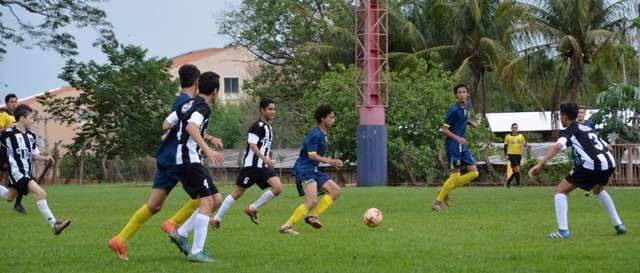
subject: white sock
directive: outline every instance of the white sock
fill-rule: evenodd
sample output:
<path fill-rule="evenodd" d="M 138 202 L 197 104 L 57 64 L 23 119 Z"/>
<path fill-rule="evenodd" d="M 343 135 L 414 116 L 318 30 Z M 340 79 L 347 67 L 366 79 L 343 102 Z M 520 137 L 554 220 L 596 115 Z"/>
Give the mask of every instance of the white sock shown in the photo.
<path fill-rule="evenodd" d="M 7 190 L 9 189 L 1 185 L 0 186 L 0 197 L 4 198 L 6 199 L 5 195 L 6 195 L 9 190 Z"/>
<path fill-rule="evenodd" d="M 556 193 L 554 197 L 555 203 L 556 216 L 558 227 L 558 229 L 563 230 L 569 230 L 568 225 L 568 207 L 567 196 L 564 194 L 560 193 Z"/>
<path fill-rule="evenodd" d="M 605 191 L 603 191 L 597 195 L 601 204 L 610 216 L 611 220 L 615 226 L 622 224 L 622 222 L 618 214 L 612 199 L 609 194 Z"/>
<path fill-rule="evenodd" d="M 209 222 L 210 216 L 201 213 L 197 213 L 195 217 L 194 230 L 193 244 L 192 245 L 191 254 L 195 254 L 201 252 L 204 246 L 207 234 L 207 230 L 208 230 L 207 226 Z"/>
<path fill-rule="evenodd" d="M 275 196 L 270 189 L 263 192 L 263 193 L 256 201 L 249 206 L 252 209 L 258 209 L 275 197 Z"/>
<path fill-rule="evenodd" d="M 229 209 L 231 208 L 232 204 L 236 201 L 233 197 L 232 195 L 228 195 L 224 200 L 222 204 L 219 209 L 218 209 L 216 214 L 214 217 L 214 219 L 221 221 L 224 216 Z"/>
<path fill-rule="evenodd" d="M 194 229 L 194 226 L 195 218 L 198 213 L 198 208 L 196 208 L 193 214 L 177 229 L 177 233 L 182 236 L 187 237 L 190 232 Z"/>
<path fill-rule="evenodd" d="M 46 199 L 44 199 L 36 201 L 36 204 L 39 210 L 45 219 L 52 226 L 55 224 L 56 220 L 53 214 L 49 208 Z"/>

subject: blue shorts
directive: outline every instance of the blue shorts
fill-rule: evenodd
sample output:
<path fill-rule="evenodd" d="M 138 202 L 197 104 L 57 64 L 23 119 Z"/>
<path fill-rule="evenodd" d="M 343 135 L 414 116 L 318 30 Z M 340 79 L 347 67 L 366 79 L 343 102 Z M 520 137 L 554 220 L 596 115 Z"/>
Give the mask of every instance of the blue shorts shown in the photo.
<path fill-rule="evenodd" d="M 475 165 L 475 161 L 471 153 L 465 144 L 460 148 L 460 144 L 455 145 L 447 145 L 446 148 L 447 156 L 449 165 L 451 169 L 459 169 L 463 166 Z"/>
<path fill-rule="evenodd" d="M 304 187 L 306 184 L 315 182 L 317 189 L 318 195 L 324 194 L 322 187 L 326 182 L 330 180 L 330 178 L 324 174 L 320 172 L 310 171 L 298 173 L 294 174 L 296 178 L 296 186 L 300 197 L 305 195 L 304 191 Z"/>
<path fill-rule="evenodd" d="M 157 189 L 165 189 L 168 195 L 175 186 L 176 186 L 179 181 L 179 176 L 178 167 L 174 166 L 168 167 L 157 165 L 157 169 L 153 180 L 153 184 L 152 188 Z"/>

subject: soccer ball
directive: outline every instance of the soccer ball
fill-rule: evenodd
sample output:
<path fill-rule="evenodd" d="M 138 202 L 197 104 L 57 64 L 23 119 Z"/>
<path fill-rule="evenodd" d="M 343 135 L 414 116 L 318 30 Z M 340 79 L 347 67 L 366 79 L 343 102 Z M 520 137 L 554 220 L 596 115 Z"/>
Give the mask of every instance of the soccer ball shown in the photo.
<path fill-rule="evenodd" d="M 370 208 L 365 211 L 363 216 L 363 220 L 366 225 L 370 227 L 375 227 L 381 224 L 383 219 L 383 217 L 382 213 L 379 209 L 375 208 Z"/>

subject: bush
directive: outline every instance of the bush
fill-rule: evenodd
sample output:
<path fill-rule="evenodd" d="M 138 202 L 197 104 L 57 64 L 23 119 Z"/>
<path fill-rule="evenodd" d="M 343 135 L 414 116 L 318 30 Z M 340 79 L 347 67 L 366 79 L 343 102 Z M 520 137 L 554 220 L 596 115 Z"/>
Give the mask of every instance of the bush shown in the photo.
<path fill-rule="evenodd" d="M 560 182 L 569 172 L 572 168 L 572 164 L 571 161 L 566 161 L 552 160 L 545 165 L 543 169 L 539 171 L 537 175 L 533 177 L 529 177 L 527 173 L 538 162 L 537 159 L 532 158 L 524 161 L 524 162 L 521 166 L 521 173 L 524 178 L 525 176 L 525 183 L 529 184 L 538 185 L 554 185 Z"/>

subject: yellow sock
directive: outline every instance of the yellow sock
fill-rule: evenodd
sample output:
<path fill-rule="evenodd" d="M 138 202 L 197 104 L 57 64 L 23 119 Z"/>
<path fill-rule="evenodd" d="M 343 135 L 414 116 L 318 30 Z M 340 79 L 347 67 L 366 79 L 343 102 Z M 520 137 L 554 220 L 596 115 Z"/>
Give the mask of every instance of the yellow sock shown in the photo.
<path fill-rule="evenodd" d="M 309 214 L 317 217 L 318 216 L 328 209 L 332 204 L 334 202 L 330 195 L 326 194 L 319 200 L 319 201 L 317 205 L 313 208 L 312 209 Z"/>
<path fill-rule="evenodd" d="M 199 207 L 199 200 L 197 199 L 191 199 L 184 204 L 182 208 L 175 213 L 172 217 L 168 219 L 171 222 L 176 225 L 180 225 L 184 223 L 193 213 L 195 209 Z"/>
<path fill-rule="evenodd" d="M 451 191 L 456 187 L 456 183 L 455 182 L 460 176 L 459 172 L 453 172 L 445 182 L 439 192 L 436 198 L 437 201 L 442 202 L 445 200 L 449 193 Z"/>
<path fill-rule="evenodd" d="M 308 211 L 308 210 L 303 203 L 296 208 L 291 216 L 284 225 L 290 226 L 294 225 L 301 220 L 307 215 Z"/>
<path fill-rule="evenodd" d="M 473 180 L 479 176 L 479 175 L 478 171 L 471 171 L 459 177 L 456 181 L 456 187 L 460 187 L 465 186 L 465 185 L 470 183 Z"/>
<path fill-rule="evenodd" d="M 133 236 L 133 235 L 153 214 L 149 209 L 145 203 L 144 205 L 137 210 L 126 225 L 122 230 L 116 237 L 120 242 L 125 242 Z"/>

